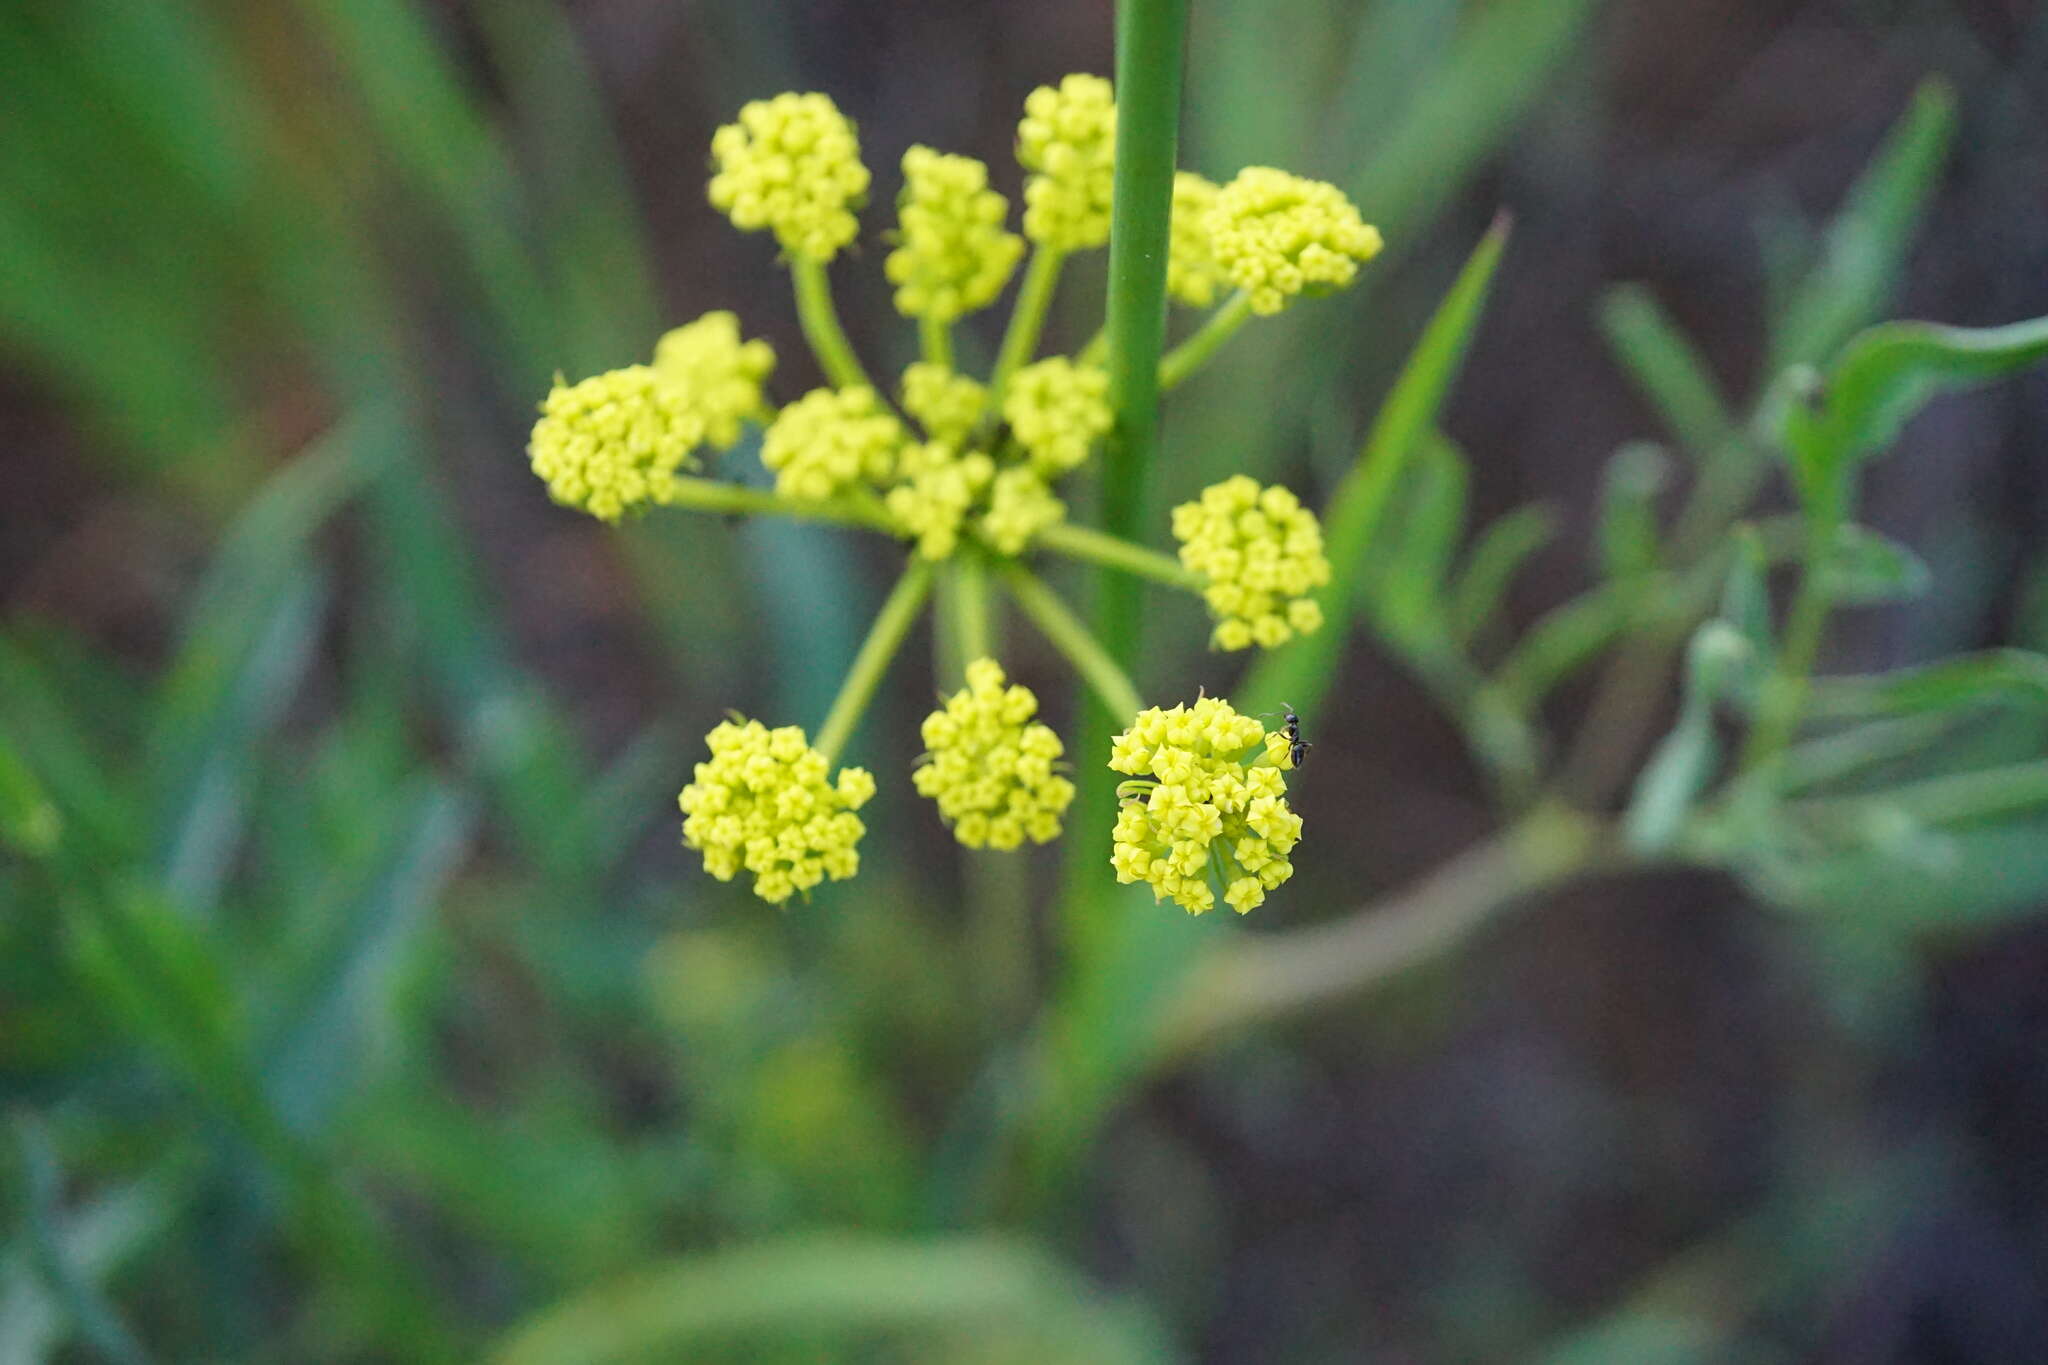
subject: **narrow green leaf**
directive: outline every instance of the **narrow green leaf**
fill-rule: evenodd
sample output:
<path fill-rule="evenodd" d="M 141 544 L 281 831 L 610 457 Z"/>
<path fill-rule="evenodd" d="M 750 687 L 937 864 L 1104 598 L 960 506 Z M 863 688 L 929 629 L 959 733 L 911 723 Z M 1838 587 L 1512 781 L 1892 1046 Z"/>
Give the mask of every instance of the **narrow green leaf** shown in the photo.
<path fill-rule="evenodd" d="M 1709 367 L 1645 285 L 1626 284 L 1610 289 L 1601 300 L 1598 317 L 1611 348 L 1682 447 L 1697 461 L 1709 458 L 1733 437 L 1738 427 Z"/>
<path fill-rule="evenodd" d="M 1678 718 L 1641 771 L 1624 823 L 1625 838 L 1632 849 L 1645 854 L 1661 852 L 1676 843 L 1695 804 L 1711 780 L 1721 755 L 1714 723 L 1715 704 L 1733 689 L 1738 674 L 1752 662 L 1749 644 L 1733 626 L 1715 619 L 1701 626 L 1688 645 L 1686 678 Z"/>
<path fill-rule="evenodd" d="M 1827 677 L 1813 680 L 1807 713 L 1817 719 L 1848 719 L 1947 711 L 1964 707 L 2006 704 L 2037 710 L 2048 709 L 2048 657 L 2020 650 L 1994 650 L 1881 674 Z"/>
<path fill-rule="evenodd" d="M 41 1123 L 23 1112 L 15 1117 L 16 1135 L 27 1179 L 28 1227 L 36 1262 L 53 1293 L 64 1306 L 80 1334 L 102 1358 L 116 1365 L 148 1365 L 150 1357 L 94 1281 L 72 1258 L 62 1233 L 61 1180 L 55 1151 Z"/>
<path fill-rule="evenodd" d="M 22 858 L 44 858 L 54 851 L 63 835 L 63 818 L 7 733 L 0 730 L 0 843 Z"/>
<path fill-rule="evenodd" d="M 1603 650 L 1625 627 L 1629 618 L 1627 603 L 1611 583 L 1597 587 L 1549 611 L 1515 645 L 1496 673 L 1496 686 L 1515 708 L 1525 713 L 1535 708 L 1558 685 Z"/>
<path fill-rule="evenodd" d="M 1724 585 L 1719 615 L 1741 633 L 1758 659 L 1772 658 L 1775 648 L 1771 606 L 1767 578 L 1769 556 L 1763 537 L 1753 525 L 1743 524 L 1731 532 L 1732 552 L 1728 576 Z"/>
<path fill-rule="evenodd" d="M 1497 518 L 1478 536 L 1462 570 L 1449 590 L 1448 611 L 1451 632 L 1458 642 L 1470 644 L 1492 620 L 1521 565 L 1557 535 L 1559 517 L 1551 506 L 1532 503 Z"/>
<path fill-rule="evenodd" d="M 1609 461 L 1605 476 L 1598 536 L 1603 572 L 1614 581 L 1637 581 L 1655 571 L 1662 557 L 1656 500 L 1669 479 L 1670 461 L 1661 447 L 1645 442 L 1632 442 L 1623 446 Z"/>
<path fill-rule="evenodd" d="M 1240 690 L 1253 707 L 1270 707 L 1292 700 L 1305 710 L 1316 710 L 1329 685 L 1340 655 L 1349 603 L 1402 472 L 1435 424 L 1475 331 L 1507 238 L 1509 226 L 1503 219 L 1483 237 L 1432 318 L 1381 407 L 1358 460 L 1335 492 L 1324 514 L 1326 546 L 1334 574 L 1334 585 L 1324 593 L 1328 627 L 1261 659 Z"/>
<path fill-rule="evenodd" d="M 1905 933 L 1992 925 L 2022 914 L 2034 914 L 2048 897 L 2048 816 L 2038 815 L 1944 831 L 1923 830 L 1907 817 L 1885 819 L 1880 809 L 1866 823 L 1860 843 L 1818 854 L 1794 857 L 1775 851 L 1753 851 L 1738 858 L 1736 867 L 1752 890 L 1765 900 L 1798 912 L 1841 917 L 1873 931 Z"/>
<path fill-rule="evenodd" d="M 1369 557 L 1359 588 L 1359 597 L 1385 635 L 1411 651 L 1427 647 L 1427 637 L 1445 629 L 1442 595 L 1448 566 L 1462 533 L 1471 470 L 1461 450 L 1438 431 L 1429 432 L 1404 475 L 1396 499 L 1396 508 L 1379 552 Z"/>
<path fill-rule="evenodd" d="M 101 1282 L 140 1255 L 167 1228 L 176 1212 L 181 1194 L 162 1172 L 75 1201 L 71 1208 L 58 1212 L 50 1238 L 63 1262 L 89 1283 Z M 68 1334 L 71 1317 L 34 1264 L 39 1257 L 16 1245 L 0 1256 L 0 1360 L 30 1362 L 53 1359 Z"/>
<path fill-rule="evenodd" d="M 1824 561 L 1823 571 L 1828 575 L 1830 598 L 1847 605 L 1871 605 L 1924 595 L 1933 579 L 1926 565 L 1910 549 L 1870 529 L 1846 523 L 1837 530 L 1835 542 Z"/>
<path fill-rule="evenodd" d="M 1834 733 L 1800 741 L 1787 748 L 1779 790 L 1784 796 L 1842 782 L 1876 768 L 1923 752 L 1958 724 L 1963 714 L 1955 709 L 1881 718 L 1849 726 Z"/>

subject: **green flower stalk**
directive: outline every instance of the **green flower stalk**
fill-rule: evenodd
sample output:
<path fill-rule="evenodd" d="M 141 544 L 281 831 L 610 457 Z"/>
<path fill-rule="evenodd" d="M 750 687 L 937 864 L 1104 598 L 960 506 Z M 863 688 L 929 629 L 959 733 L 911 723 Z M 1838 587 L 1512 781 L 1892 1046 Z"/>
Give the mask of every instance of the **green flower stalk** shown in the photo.
<path fill-rule="evenodd" d="M 875 777 L 862 767 L 833 770 L 938 582 L 966 682 L 928 718 L 910 778 L 965 848 L 1003 850 L 1058 837 L 1075 794 L 1060 737 L 1038 718 L 1037 696 L 1008 680 L 994 651 L 1004 601 L 1031 620 L 1120 725 L 1131 724 L 1110 762 L 1125 777 L 1115 870 L 1196 911 L 1221 898 L 1242 912 L 1287 878 L 1300 823 L 1284 805 L 1285 740 L 1211 698 L 1197 704 L 1202 736 L 1187 738 L 1181 712 L 1147 711 L 1114 652 L 1025 564 L 1033 555 L 1056 554 L 1204 599 L 1217 619 L 1211 642 L 1218 649 L 1273 648 L 1322 625 L 1311 592 L 1330 578 L 1316 516 L 1289 491 L 1236 477 L 1174 512 L 1179 557 L 1070 520 L 1061 482 L 1088 468 L 1113 433 L 1114 386 L 1101 339 L 1070 355 L 1036 356 L 1064 261 L 1110 241 L 1119 116 L 1109 81 L 1079 74 L 1030 93 L 1016 139 L 1023 177 L 1021 234 L 1008 226 L 1009 203 L 982 162 L 920 145 L 905 149 L 892 247 L 883 264 L 899 312 L 919 325 L 920 355 L 889 392 L 873 383 L 838 322 L 826 269 L 857 237 L 870 183 L 854 127 L 823 94 L 787 94 L 749 104 L 713 138 L 709 200 L 741 230 L 772 232 L 792 279 L 801 326 L 827 382 L 777 409 L 765 391 L 777 357 L 729 312 L 712 312 L 659 338 L 650 361 L 553 388 L 533 432 L 528 454 L 554 500 L 611 523 L 658 508 L 821 521 L 885 534 L 903 544 L 907 562 L 812 743 L 802 728 L 737 718 L 718 724 L 681 800 L 684 839 L 719 881 L 749 874 L 755 894 L 776 905 L 854 873 Z M 1251 317 L 1348 282 L 1379 239 L 1335 188 L 1256 168 L 1222 187 L 1186 171 L 1175 178 L 1166 283 L 1175 302 L 1211 312 L 1158 367 L 1161 388 L 1185 380 Z M 1022 264 L 1023 274 L 992 370 L 984 379 L 955 368 L 951 328 L 994 303 Z M 706 468 L 753 427 L 772 488 L 740 483 Z M 1205 765 L 1199 785 L 1176 754 Z"/>

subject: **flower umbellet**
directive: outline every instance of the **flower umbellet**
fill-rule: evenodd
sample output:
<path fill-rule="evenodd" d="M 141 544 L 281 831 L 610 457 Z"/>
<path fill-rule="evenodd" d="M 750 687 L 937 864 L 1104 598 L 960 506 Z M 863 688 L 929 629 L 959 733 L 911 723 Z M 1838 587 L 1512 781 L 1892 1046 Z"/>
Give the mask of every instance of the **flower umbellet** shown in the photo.
<path fill-rule="evenodd" d="M 750 874 L 754 893 L 775 904 L 857 872 L 862 808 L 878 785 L 864 768 L 837 766 L 869 700 L 936 586 L 960 618 L 983 623 L 941 667 L 966 679 L 924 722 L 924 755 L 903 765 L 962 846 L 1004 850 L 1057 837 L 1074 794 L 1063 743 L 987 646 L 996 582 L 1128 728 L 1108 761 L 1125 779 L 1115 836 L 1115 873 L 1197 913 L 1220 900 L 1243 912 L 1288 878 L 1301 823 L 1286 804 L 1287 739 L 1215 698 L 1149 711 L 1106 651 L 1028 565 L 1039 554 L 1071 557 L 1201 596 L 1216 620 L 1210 643 L 1217 649 L 1276 648 L 1321 626 L 1329 571 L 1316 515 L 1290 491 L 1237 475 L 1201 492 L 1172 515 L 1179 557 L 1072 523 L 1061 482 L 1087 471 L 1114 424 L 1100 338 L 1070 354 L 1040 355 L 1041 333 L 1065 260 L 1109 241 L 1116 151 L 1116 103 L 1108 80 L 1078 74 L 1030 93 L 1016 135 L 1021 220 L 984 162 L 921 145 L 905 148 L 884 270 L 898 311 L 917 323 L 919 358 L 898 375 L 871 378 L 837 320 L 828 270 L 858 239 L 872 184 L 854 123 L 824 94 L 786 94 L 750 103 L 713 137 L 709 201 L 743 231 L 770 233 L 794 286 L 799 323 L 826 382 L 777 406 L 767 391 L 778 357 L 730 312 L 713 311 L 660 337 L 648 362 L 553 386 L 531 435 L 531 464 L 557 501 L 611 522 L 659 508 L 830 521 L 896 538 L 905 567 L 816 735 L 735 717 L 709 732 L 709 754 L 681 795 L 684 839 L 720 881 Z M 1336 187 L 1255 166 L 1221 185 L 1184 170 L 1174 184 L 1167 272 L 1171 298 L 1208 314 L 1160 363 L 1162 388 L 1181 383 L 1249 319 L 1348 284 L 1380 238 Z M 1015 276 L 1020 282 L 989 373 L 965 374 L 954 359 L 952 329 L 996 302 Z M 719 464 L 753 427 L 769 486 Z"/>

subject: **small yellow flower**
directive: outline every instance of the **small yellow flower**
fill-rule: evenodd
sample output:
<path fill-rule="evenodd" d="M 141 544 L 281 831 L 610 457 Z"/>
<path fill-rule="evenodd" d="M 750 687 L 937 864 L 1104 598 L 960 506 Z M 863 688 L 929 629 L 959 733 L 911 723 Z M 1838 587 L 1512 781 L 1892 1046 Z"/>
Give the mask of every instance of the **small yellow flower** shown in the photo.
<path fill-rule="evenodd" d="M 909 366 L 903 374 L 902 395 L 904 408 L 922 425 L 930 438 L 956 445 L 963 444 L 981 417 L 986 401 L 986 388 L 972 378 L 957 374 L 945 366 L 918 361 Z"/>
<path fill-rule="evenodd" d="M 1038 87 L 1027 99 L 1018 132 L 1017 156 L 1020 164 L 1033 173 L 1026 183 L 1024 229 L 1031 240 L 1063 252 L 1102 245 L 1107 240 L 1110 224 L 1116 116 L 1111 82 L 1097 76 L 1072 74 L 1057 87 Z"/>
<path fill-rule="evenodd" d="M 1245 169 L 1219 192 L 1209 216 L 1211 245 L 1218 268 L 1234 287 L 1249 291 L 1252 311 L 1262 315 L 1280 312 L 1296 295 L 1326 293 L 1351 283 L 1359 264 L 1377 255 L 1383 244 L 1379 230 L 1363 222 L 1357 210 L 1337 187 L 1263 166 Z"/>
<path fill-rule="evenodd" d="M 534 472 L 545 481 L 555 502 L 581 508 L 604 521 L 616 522 L 626 510 L 663 499 L 679 467 L 697 467 L 691 452 L 706 436 L 706 424 L 687 388 L 667 381 L 655 367 L 636 365 L 594 376 L 571 386 L 558 381 L 541 406 L 542 415 L 532 432 L 528 451 Z"/>
<path fill-rule="evenodd" d="M 895 304 L 901 314 L 947 323 L 987 305 L 999 294 L 1023 253 L 1023 240 L 1004 229 L 1007 204 L 1003 196 L 987 187 L 987 167 L 975 158 L 940 153 L 924 146 L 912 146 L 901 160 L 906 183 L 899 203 L 900 243 L 885 260 L 885 274 L 896 287 Z"/>
<path fill-rule="evenodd" d="M 693 780 L 680 794 L 684 843 L 702 853 L 707 872 L 725 882 L 743 870 L 755 875 L 754 893 L 776 905 L 829 879 L 852 878 L 860 866 L 857 845 L 866 827 L 854 813 L 872 796 L 876 785 L 867 770 L 849 766 L 828 782 L 828 760 L 809 745 L 801 727 L 766 728 L 756 720 L 722 722 L 706 736 L 711 758 L 696 765 Z"/>
<path fill-rule="evenodd" d="M 775 355 L 766 340 L 742 341 L 738 319 L 732 312 L 715 311 L 665 334 L 656 345 L 653 368 L 665 379 L 686 388 L 705 427 L 705 441 L 716 447 L 726 449 L 738 441 L 743 421 L 764 417 L 763 386 L 775 366 Z"/>
<path fill-rule="evenodd" d="M 1292 766 L 1286 734 L 1267 731 L 1256 718 L 1242 715 L 1220 698 L 1202 698 L 1193 705 L 1144 711 L 1113 743 L 1109 767 L 1131 779 L 1119 785 L 1120 808 L 1114 832 L 1113 866 L 1121 883 L 1144 882 L 1152 886 L 1157 902 L 1170 899 L 1196 915 L 1213 907 L 1217 894 L 1242 915 L 1293 874 L 1289 855 L 1301 837 L 1301 820 L 1287 805 L 1283 772 Z"/>
<path fill-rule="evenodd" d="M 886 506 L 897 522 L 918 541 L 918 552 L 927 559 L 942 560 L 957 549 L 961 526 L 983 490 L 988 487 L 994 475 L 994 462 L 987 454 L 977 451 L 961 452 L 944 441 L 908 444 L 900 453 L 897 475 L 902 482 L 886 494 Z"/>
<path fill-rule="evenodd" d="M 922 737 L 928 751 L 924 762 L 912 773 L 917 792 L 933 799 L 959 842 L 969 848 L 1015 849 L 1027 838 L 1042 844 L 1058 837 L 1062 816 L 1076 792 L 1072 782 L 1054 772 L 1064 746 L 1048 726 L 1033 721 L 1038 703 L 1031 691 L 1022 685 L 1005 685 L 1005 673 L 995 659 L 981 658 L 967 666 L 967 687 L 949 698 L 923 722 Z"/>
<path fill-rule="evenodd" d="M 1321 627 L 1321 606 L 1307 594 L 1329 582 L 1331 573 L 1317 519 L 1289 490 L 1278 486 L 1263 488 L 1248 476 L 1238 475 L 1205 489 L 1200 499 L 1173 509 L 1172 532 L 1181 543 L 1180 562 L 1209 580 L 1203 596 L 1218 621 L 1211 638 L 1214 647 L 1238 651 L 1255 643 L 1268 649 Z"/>
<path fill-rule="evenodd" d="M 886 408 L 870 388 L 856 387 L 843 390 L 817 389 L 782 409 L 764 435 L 761 457 L 764 465 L 776 474 L 776 491 L 787 496 L 823 500 L 855 486 L 887 483 L 895 471 L 900 450 L 908 438 L 901 422 Z"/>
<path fill-rule="evenodd" d="M 1219 186 L 1194 172 L 1178 171 L 1174 181 L 1171 207 L 1167 291 L 1172 298 L 1190 306 L 1207 307 L 1214 301 L 1224 279 L 1212 247 L 1210 215 L 1219 193 Z"/>
<path fill-rule="evenodd" d="M 864 204 L 870 176 L 861 161 L 854 128 L 826 95 L 787 93 L 743 106 L 736 122 L 717 129 L 711 144 L 718 170 L 709 183 L 709 200 L 743 231 L 772 229 L 784 250 L 827 262 L 858 234 L 854 211 Z"/>
<path fill-rule="evenodd" d="M 1022 367 L 1011 377 L 1003 399 L 1003 414 L 1034 468 L 1049 480 L 1078 466 L 1086 459 L 1095 441 L 1111 427 L 1107 372 L 1096 366 L 1078 365 L 1064 357 L 1054 357 Z"/>
<path fill-rule="evenodd" d="M 995 475 L 988 508 L 980 523 L 982 535 L 999 554 L 1018 555 L 1043 528 L 1065 518 L 1066 505 L 1047 488 L 1042 478 L 1028 466 L 1011 466 Z"/>

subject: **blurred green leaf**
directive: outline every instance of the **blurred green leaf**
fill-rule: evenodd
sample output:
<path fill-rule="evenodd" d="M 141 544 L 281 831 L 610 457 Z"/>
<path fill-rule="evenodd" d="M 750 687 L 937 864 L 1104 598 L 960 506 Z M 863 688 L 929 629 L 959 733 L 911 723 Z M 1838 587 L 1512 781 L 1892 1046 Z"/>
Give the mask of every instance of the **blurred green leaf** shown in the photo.
<path fill-rule="evenodd" d="M 1610 460 L 1605 473 L 1598 536 L 1602 568 L 1608 578 L 1618 581 L 1638 581 L 1654 571 L 1662 558 L 1655 500 L 1668 481 L 1671 463 L 1661 447 L 1645 442 L 1632 442 L 1621 447 Z"/>
<path fill-rule="evenodd" d="M 1362 566 L 1358 596 L 1381 631 L 1411 653 L 1430 648 L 1432 634 L 1440 638 L 1446 620 L 1441 599 L 1449 564 L 1462 534 L 1471 471 L 1465 456 L 1452 441 L 1433 430 L 1426 435 L 1403 477 L 1380 545 Z"/>
<path fill-rule="evenodd" d="M 2048 902 L 2048 815 L 1947 830 L 1922 830 L 1908 818 L 1888 818 L 1880 805 L 1872 808 L 1860 841 L 1819 853 L 1789 854 L 1781 850 L 1754 850 L 1734 862 L 1745 881 L 1759 897 L 1796 911 L 1850 918 L 1875 931 L 1902 932 L 1978 927 L 2037 912 Z"/>
<path fill-rule="evenodd" d="M 1738 426 L 1708 366 L 1646 286 L 1629 284 L 1609 289 L 1600 302 L 1599 319 L 1611 348 L 1684 449 L 1696 460 L 1709 458 L 1733 437 Z"/>
<path fill-rule="evenodd" d="M 0 843 L 22 857 L 42 858 L 54 851 L 63 834 L 63 821 L 61 815 L 7 733 L 0 731 Z"/>
<path fill-rule="evenodd" d="M 1624 596 L 1612 582 L 1595 587 L 1547 612 L 1522 636 L 1496 672 L 1496 688 L 1521 712 L 1533 710 L 1555 687 L 1599 654 L 1628 624 L 1630 612 Z"/>
<path fill-rule="evenodd" d="M 1732 550 L 1728 576 L 1724 584 L 1719 615 L 1742 635 L 1758 659 L 1771 658 L 1775 649 L 1771 602 L 1767 581 L 1768 553 L 1762 537 L 1754 526 L 1744 524 L 1733 529 L 1730 536 Z"/>
<path fill-rule="evenodd" d="M 1811 717 L 1841 719 L 1915 714 L 2002 703 L 2023 706 L 2032 710 L 2048 709 L 2048 657 L 2020 650 L 1993 650 L 1880 674 L 1826 677 L 1813 680 L 1807 710 Z"/>
<path fill-rule="evenodd" d="M 1715 705 L 1735 688 L 1738 674 L 1753 662 L 1750 646 L 1740 632 L 1724 621 L 1712 620 L 1699 627 L 1688 644 L 1686 674 L 1678 719 L 1647 761 L 1639 777 L 1623 825 L 1628 846 L 1642 854 L 1659 853 L 1675 844 L 1695 803 L 1711 781 L 1721 755 L 1714 722 Z"/>
<path fill-rule="evenodd" d="M 1385 400 L 1355 465 L 1331 498 L 1324 513 L 1327 551 L 1334 572 L 1334 585 L 1325 595 L 1337 609 L 1326 611 L 1332 625 L 1262 657 L 1240 689 L 1253 708 L 1268 708 L 1293 700 L 1301 711 L 1312 712 L 1318 707 L 1338 663 L 1344 632 L 1335 624 L 1348 618 L 1348 606 L 1404 469 L 1434 427 L 1477 325 L 1508 234 L 1504 220 L 1488 230 L 1440 305 Z"/>
<path fill-rule="evenodd" d="M 16 1113 L 14 1127 L 27 1178 L 29 1237 L 36 1263 L 45 1280 L 79 1332 L 100 1356 L 116 1365 L 146 1365 L 150 1358 L 91 1276 L 74 1258 L 64 1232 L 64 1215 L 61 1207 L 62 1181 L 55 1150 L 41 1122 L 26 1113 Z"/>
<path fill-rule="evenodd" d="M 848 1233 L 812 1233 L 665 1263 L 570 1299 L 517 1327 L 489 1357 L 499 1365 L 597 1365 L 606 1362 L 682 1357 L 711 1346 L 809 1333 L 845 1340 L 863 1334 L 973 1328 L 981 1338 L 1033 1343 L 1037 1361 L 1097 1365 L 1169 1359 L 1157 1330 L 1135 1306 L 1109 1304 L 1056 1263 L 1026 1244 L 990 1236 L 956 1236 L 909 1243 Z"/>
<path fill-rule="evenodd" d="M 1933 579 L 1926 565 L 1910 549 L 1870 529 L 1847 523 L 1838 528 L 1833 543 L 1823 561 L 1823 570 L 1828 576 L 1832 600 L 1849 605 L 1876 604 L 1924 595 Z"/>
<path fill-rule="evenodd" d="M 162 1235 L 174 1215 L 179 1195 L 161 1172 L 76 1200 L 70 1208 L 55 1210 L 47 1233 L 38 1236 L 50 1246 L 36 1251 L 12 1246 L 0 1260 L 0 1361 L 33 1362 L 52 1358 L 68 1333 L 71 1316 L 33 1263 L 53 1250 L 70 1272 L 91 1285 L 104 1280 Z"/>
<path fill-rule="evenodd" d="M 1493 619 L 1521 566 L 1557 534 L 1558 520 L 1555 510 L 1547 505 L 1531 504 L 1499 517 L 1480 534 L 1449 592 L 1448 614 L 1453 638 L 1468 644 L 1476 639 Z"/>
<path fill-rule="evenodd" d="M 1892 129 L 1831 224 L 1818 265 L 1804 277 L 1775 323 L 1766 375 L 1774 375 L 1797 363 L 1817 364 L 1833 354 L 1854 332 L 1875 319 L 1894 285 L 1928 199 L 1938 181 L 1955 128 L 1955 96 L 1945 81 L 1930 78 L 1918 88 L 1911 107 Z"/>

